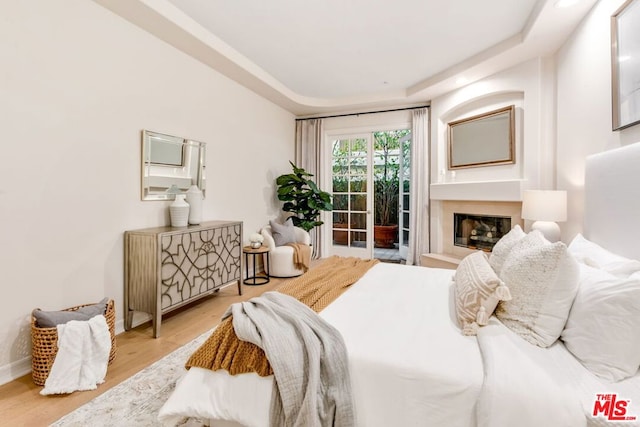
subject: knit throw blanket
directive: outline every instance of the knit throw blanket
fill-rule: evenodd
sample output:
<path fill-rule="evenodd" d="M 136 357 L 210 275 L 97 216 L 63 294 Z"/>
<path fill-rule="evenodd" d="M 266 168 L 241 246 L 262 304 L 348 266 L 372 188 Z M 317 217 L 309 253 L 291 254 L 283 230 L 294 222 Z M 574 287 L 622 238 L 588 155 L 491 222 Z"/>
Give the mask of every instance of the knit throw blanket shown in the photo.
<path fill-rule="evenodd" d="M 311 254 L 311 246 L 303 244 L 297 243 L 288 243 L 287 246 L 291 246 L 294 250 L 293 257 L 293 263 L 296 268 L 305 272 L 309 270 Z"/>
<path fill-rule="evenodd" d="M 281 288 L 279 292 L 294 297 L 317 313 L 326 307 L 368 271 L 379 260 L 364 260 L 357 258 L 344 258 L 335 256 L 327 259 L 303 275 L 292 280 Z M 246 341 L 240 341 L 235 333 L 232 322 L 232 317 L 226 317 L 203 345 L 195 351 L 185 365 L 188 370 L 191 366 L 215 370 L 224 369 L 232 375 L 254 372 L 261 376 L 273 375 L 273 371 L 262 349 L 254 344 Z"/>
<path fill-rule="evenodd" d="M 318 427 L 322 426 L 349 427 L 354 425 L 354 413 L 346 349 L 340 332 L 324 320 L 308 307 L 292 297 L 279 292 L 267 292 L 258 297 L 232 305 L 222 317 L 232 316 L 233 327 L 239 339 L 253 343 L 263 349 L 274 372 L 274 383 L 270 414 L 270 425 L 286 427 Z"/>

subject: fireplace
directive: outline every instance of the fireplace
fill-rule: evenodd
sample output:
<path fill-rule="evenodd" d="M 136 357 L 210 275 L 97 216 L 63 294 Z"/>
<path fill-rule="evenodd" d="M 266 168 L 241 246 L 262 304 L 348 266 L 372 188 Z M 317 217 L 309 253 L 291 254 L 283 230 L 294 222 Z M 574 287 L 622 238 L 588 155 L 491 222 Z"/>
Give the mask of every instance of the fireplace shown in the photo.
<path fill-rule="evenodd" d="M 466 213 L 454 213 L 453 230 L 453 245 L 462 247 L 490 252 L 497 241 L 511 229 L 511 217 L 470 214 Z"/>
<path fill-rule="evenodd" d="M 436 246 L 434 252 L 461 258 L 479 249 L 490 251 L 497 239 L 506 233 L 517 224 L 523 227 L 523 221 L 521 217 L 521 202 L 492 201 L 442 200 L 438 238 L 443 246 Z M 490 239 L 485 233 L 479 235 L 483 238 L 470 239 L 472 228 L 468 227 L 481 219 L 483 224 L 489 225 L 489 229 L 495 227 L 496 236 L 492 230 Z M 476 239 L 476 246 L 463 244 L 465 236 L 468 242 Z M 459 225 L 456 225 L 455 214 L 462 215 Z M 456 228 L 460 228 L 461 237 L 456 237 Z M 497 218 L 494 220 L 488 220 L 484 218 Z M 475 237 L 481 232 L 477 229 Z M 491 240 L 485 243 L 482 240 Z M 484 225 L 479 226 L 484 230 Z M 477 240 L 481 241 L 478 245 Z"/>

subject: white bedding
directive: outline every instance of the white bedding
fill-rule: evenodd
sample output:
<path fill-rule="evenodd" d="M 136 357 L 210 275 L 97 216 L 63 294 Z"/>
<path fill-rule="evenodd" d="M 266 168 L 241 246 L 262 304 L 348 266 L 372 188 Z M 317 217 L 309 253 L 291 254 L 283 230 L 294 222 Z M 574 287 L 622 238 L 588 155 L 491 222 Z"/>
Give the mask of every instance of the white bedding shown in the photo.
<path fill-rule="evenodd" d="M 592 417 L 596 394 L 618 394 L 618 400 L 629 400 L 627 416 L 640 416 L 640 374 L 620 382 L 610 383 L 601 380 L 590 372 L 558 341 L 548 348 L 542 348 L 530 344 L 507 328 L 497 318 L 492 318 L 489 324 L 478 331 L 478 343 L 481 350 L 485 372 L 485 379 L 477 405 L 478 427 L 505 427 L 518 426 L 529 427 L 542 426 L 547 427 L 618 426 L 639 426 L 638 421 L 613 422 L 602 416 Z"/>
<path fill-rule="evenodd" d="M 475 337 L 463 336 L 451 315 L 450 298 L 450 284 L 453 271 L 381 263 L 375 266 L 319 315 L 341 331 L 347 346 L 358 426 L 473 426 L 475 417 L 474 409 L 483 381 L 482 361 Z M 268 426 L 272 377 L 261 378 L 254 374 L 231 376 L 225 372 L 191 368 L 160 411 L 159 419 L 169 426 L 183 416 L 235 421 L 246 426 Z"/>
<path fill-rule="evenodd" d="M 628 400 L 627 415 L 640 417 L 640 374 L 615 384 L 605 383 L 582 366 L 559 341 L 548 348 L 540 348 L 525 341 L 493 317 L 488 325 L 479 329 L 477 337 L 463 336 L 454 319 L 451 291 L 452 271 L 390 264 L 378 264 L 319 315 L 342 332 L 348 350 L 358 426 L 432 426 L 523 427 L 640 426 L 637 421 L 614 422 L 591 416 L 597 394 L 617 393 L 618 400 Z M 183 416 L 214 420 L 211 425 L 217 426 L 216 420 L 230 420 L 246 426 L 267 426 L 273 377 L 261 378 L 254 374 L 231 376 L 225 372 L 191 368 L 160 411 L 160 420 L 170 426 Z"/>

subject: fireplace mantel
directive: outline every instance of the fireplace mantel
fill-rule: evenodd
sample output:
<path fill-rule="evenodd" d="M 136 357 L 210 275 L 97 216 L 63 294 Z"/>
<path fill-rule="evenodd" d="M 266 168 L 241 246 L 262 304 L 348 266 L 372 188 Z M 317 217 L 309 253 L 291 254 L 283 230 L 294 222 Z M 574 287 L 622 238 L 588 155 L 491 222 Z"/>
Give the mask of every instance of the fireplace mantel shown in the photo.
<path fill-rule="evenodd" d="M 458 182 L 436 183 L 430 185 L 430 198 L 433 200 L 452 200 L 461 201 L 465 200 L 472 201 L 497 201 L 520 202 L 524 180 L 498 180 L 494 181 L 478 181 Z"/>

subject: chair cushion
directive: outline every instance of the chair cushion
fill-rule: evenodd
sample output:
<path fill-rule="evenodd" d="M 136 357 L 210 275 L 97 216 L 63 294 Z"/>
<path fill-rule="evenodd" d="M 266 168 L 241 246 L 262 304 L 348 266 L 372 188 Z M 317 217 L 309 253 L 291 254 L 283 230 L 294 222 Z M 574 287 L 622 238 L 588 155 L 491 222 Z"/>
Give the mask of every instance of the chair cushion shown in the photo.
<path fill-rule="evenodd" d="M 286 220 L 284 224 L 280 224 L 272 220 L 269 221 L 271 227 L 272 235 L 274 239 L 276 246 L 281 246 L 285 245 L 289 243 L 295 243 L 296 241 L 295 229 L 293 224 L 291 220 Z"/>

